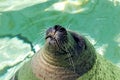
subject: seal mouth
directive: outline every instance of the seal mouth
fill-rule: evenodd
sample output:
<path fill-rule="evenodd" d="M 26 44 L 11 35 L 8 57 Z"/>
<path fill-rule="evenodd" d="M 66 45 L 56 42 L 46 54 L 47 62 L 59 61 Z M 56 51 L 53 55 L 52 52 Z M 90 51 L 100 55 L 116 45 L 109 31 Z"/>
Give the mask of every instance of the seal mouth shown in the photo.
<path fill-rule="evenodd" d="M 60 46 L 58 45 L 63 44 L 63 42 L 67 41 L 67 30 L 59 25 L 55 25 L 54 27 L 50 27 L 46 32 L 46 38 L 45 36 L 46 41 L 50 44 L 49 45 L 57 46 L 55 45 Z"/>

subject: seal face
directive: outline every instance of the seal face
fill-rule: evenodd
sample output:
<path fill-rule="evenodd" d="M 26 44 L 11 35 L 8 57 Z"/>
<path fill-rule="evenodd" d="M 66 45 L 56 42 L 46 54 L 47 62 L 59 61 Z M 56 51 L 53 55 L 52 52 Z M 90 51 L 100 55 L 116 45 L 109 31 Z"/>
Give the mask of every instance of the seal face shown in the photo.
<path fill-rule="evenodd" d="M 53 47 L 54 50 L 52 51 L 55 51 L 55 49 L 59 51 L 58 49 L 62 49 L 61 46 L 66 43 L 67 43 L 67 33 L 66 29 L 58 25 L 54 25 L 56 26 L 49 28 L 46 32 L 46 36 L 45 40 L 46 38 L 46 42 L 50 47 L 48 48 L 52 50 Z"/>
<path fill-rule="evenodd" d="M 55 51 L 61 53 L 59 52 L 66 54 L 64 53 L 68 53 L 69 50 L 75 50 L 76 47 L 76 51 L 80 52 L 78 51 L 82 50 L 81 51 L 86 48 L 86 45 L 84 39 L 76 34 L 72 32 L 68 31 L 64 28 L 59 25 L 55 25 L 54 27 L 49 28 L 46 32 L 46 39 L 45 37 L 46 41 L 46 44 L 49 46 L 47 46 L 50 52 L 51 49 L 51 51 Z"/>

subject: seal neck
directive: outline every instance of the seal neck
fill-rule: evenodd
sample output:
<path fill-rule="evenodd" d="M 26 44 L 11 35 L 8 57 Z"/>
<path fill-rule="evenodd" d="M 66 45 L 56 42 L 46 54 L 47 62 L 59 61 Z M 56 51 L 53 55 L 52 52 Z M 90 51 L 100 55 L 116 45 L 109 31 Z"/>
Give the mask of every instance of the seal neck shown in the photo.
<path fill-rule="evenodd" d="M 51 53 L 46 50 L 45 49 L 44 47 L 41 52 L 42 52 L 41 55 L 43 57 L 44 61 L 45 61 L 50 64 L 55 66 L 64 67 L 69 67 L 70 66 L 69 62 L 66 62 L 65 60 L 66 54 L 61 55 L 63 54 L 59 55 L 61 54 L 56 55 L 54 55 L 58 53 Z"/>
<path fill-rule="evenodd" d="M 81 52 L 79 52 L 79 49 L 77 53 L 79 54 L 77 54 L 73 53 L 77 51 L 69 51 L 73 54 L 73 57 L 71 58 L 66 59 L 67 56 L 68 58 L 68 55 L 66 55 L 70 53 L 66 53 L 62 55 L 62 54 L 54 55 L 57 54 L 57 52 L 48 52 L 50 51 L 46 50 L 46 46 L 43 47 L 38 54 L 41 54 L 37 56 L 42 56 L 42 59 L 47 63 L 51 65 L 60 67 L 69 68 L 69 70 L 71 70 L 75 72 L 80 75 L 82 75 L 87 72 L 92 68 L 96 61 L 96 52 L 92 44 L 85 38 L 84 39 L 87 46 L 86 45 L 86 49 Z M 75 50 L 77 49 L 72 49 Z"/>
<path fill-rule="evenodd" d="M 90 46 L 86 49 L 88 50 L 85 50 L 78 55 L 79 56 L 74 56 L 71 61 L 71 64 L 69 60 L 67 61 L 65 61 L 65 59 L 66 55 L 62 55 L 56 56 L 49 52 L 43 48 L 41 52 L 42 52 L 41 55 L 45 62 L 52 65 L 62 67 L 69 68 L 69 70 L 73 71 L 78 74 L 81 75 L 82 75 L 87 72 L 92 68 L 96 61 L 96 53 L 94 48 L 91 43 L 88 42 L 88 46 Z"/>
<path fill-rule="evenodd" d="M 52 58 L 53 57 L 49 57 L 46 55 L 43 54 L 47 54 L 42 51 L 44 50 L 40 50 L 40 52 L 34 56 L 33 57 L 31 62 L 32 66 L 33 73 L 35 74 L 38 79 L 47 80 L 76 80 L 79 76 L 80 75 L 76 73 L 69 69 L 69 67 L 61 67 L 61 65 L 59 64 L 55 64 L 54 60 L 57 60 Z"/>

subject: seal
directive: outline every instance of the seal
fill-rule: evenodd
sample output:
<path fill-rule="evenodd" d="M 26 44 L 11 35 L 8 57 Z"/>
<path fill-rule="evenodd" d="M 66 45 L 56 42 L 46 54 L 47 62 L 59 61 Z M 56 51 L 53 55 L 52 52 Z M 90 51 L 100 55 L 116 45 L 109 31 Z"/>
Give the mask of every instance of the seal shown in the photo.
<path fill-rule="evenodd" d="M 63 27 L 59 25 L 55 25 L 55 26 L 49 28 L 46 32 L 45 43 L 43 47 L 33 56 L 31 60 L 24 65 L 16 74 L 14 79 L 10 79 L 13 80 L 119 80 L 120 78 L 120 69 L 108 61 L 98 54 L 92 44 L 83 36 L 74 32 L 67 30 Z"/>

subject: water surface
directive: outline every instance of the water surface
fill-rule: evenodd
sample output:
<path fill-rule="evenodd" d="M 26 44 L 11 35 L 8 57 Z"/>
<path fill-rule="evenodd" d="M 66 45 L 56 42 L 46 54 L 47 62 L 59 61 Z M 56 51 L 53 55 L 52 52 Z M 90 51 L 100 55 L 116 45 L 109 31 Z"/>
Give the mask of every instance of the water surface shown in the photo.
<path fill-rule="evenodd" d="M 2 36 L 0 39 L 2 42 L 3 40 L 5 44 L 0 45 L 0 61 L 3 62 L 8 61 L 6 64 L 7 64 L 7 68 L 3 66 L 0 66 L 0 80 L 9 80 L 9 77 L 14 74 L 8 75 L 7 73 L 12 72 L 10 71 L 11 67 L 9 65 L 9 61 L 11 60 L 16 60 L 19 55 L 20 57 L 21 53 L 28 55 L 26 56 L 28 56 L 32 49 L 31 48 L 31 42 L 33 46 L 37 45 L 36 48 L 40 48 L 37 46 L 42 46 L 44 43 L 44 38 L 45 30 L 50 27 L 56 24 L 59 24 L 73 31 L 79 32 L 80 34 L 84 35 L 90 39 L 92 43 L 93 42 L 95 47 L 97 51 L 101 54 L 107 59 L 111 61 L 116 65 L 120 65 L 120 13 L 120 4 L 119 0 L 78 0 L 80 1 L 74 0 L 64 0 L 60 2 L 56 0 L 52 0 L 50 1 L 44 0 L 44 2 L 41 2 L 41 0 L 36 0 L 33 4 L 27 0 L 25 1 L 27 2 L 20 3 L 20 1 L 18 0 L 15 3 L 13 0 L 0 0 L 0 4 L 4 4 L 0 6 L 0 36 Z M 15 47 L 18 48 L 15 52 L 13 48 L 11 49 L 7 46 L 8 42 L 13 40 L 13 42 L 8 44 L 11 44 L 11 46 L 15 45 L 21 41 L 23 39 L 23 43 L 21 43 L 17 46 Z M 18 64 L 12 64 L 16 66 L 15 69 L 12 68 L 12 70 L 17 70 L 20 66 L 19 64 L 22 62 L 24 62 L 26 59 L 25 55 L 23 55 L 24 59 L 20 60 L 19 58 L 18 60 Z M 29 46 L 27 51 L 23 52 L 27 48 L 23 48 L 22 52 L 19 52 L 19 47 L 20 48 L 24 46 Z M 25 38 L 20 39 L 20 41 L 18 37 L 16 38 L 16 35 L 20 35 Z M 13 57 L 10 52 L 6 50 L 13 50 L 14 52 Z M 6 51 L 7 56 L 8 55 L 9 59 L 6 59 L 4 53 L 2 53 Z M 7 38 L 5 37 L 10 37 L 8 36 L 14 36 L 11 38 Z M 11 1 L 11 4 L 7 4 L 9 3 L 7 1 Z M 16 42 L 14 40 L 12 39 L 16 39 Z M 24 42 L 24 40 L 27 41 L 28 42 Z M 6 76 L 10 76 L 6 78 L 5 79 Z M 2 46 L 3 47 L 5 48 L 3 50 Z M 25 44 L 27 45 L 22 45 Z M 7 70 L 2 70 L 5 69 Z"/>

